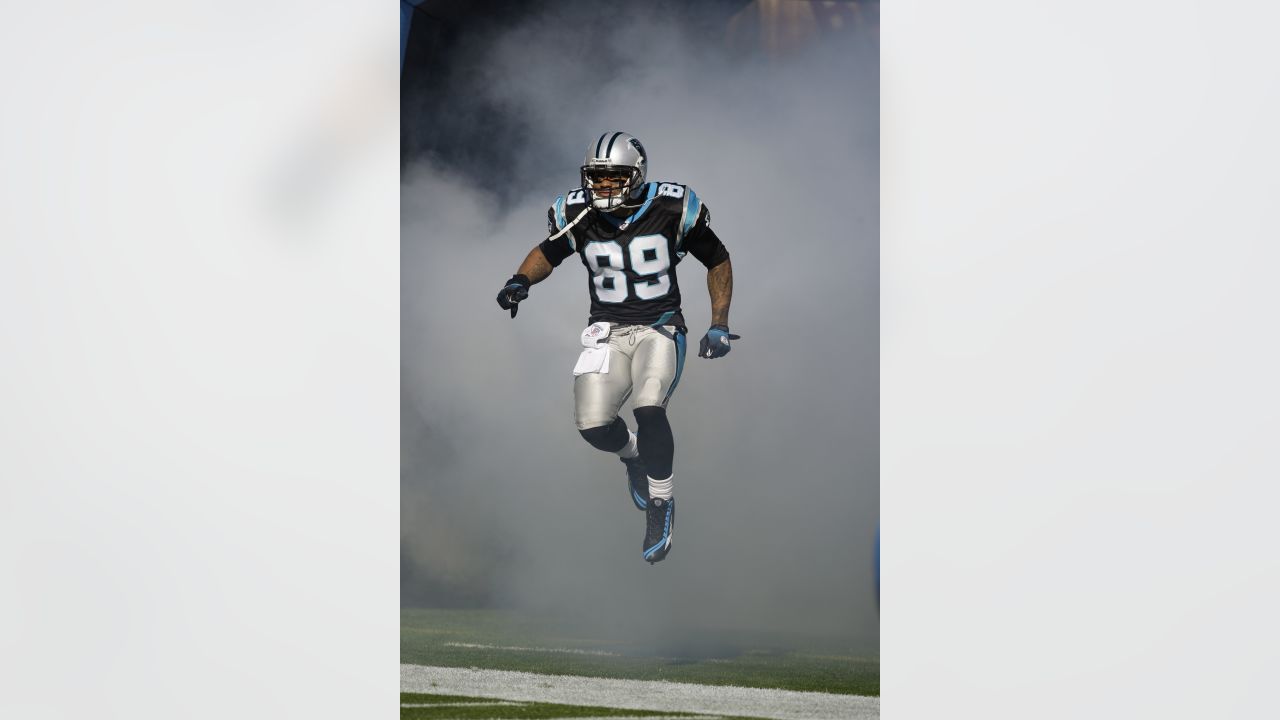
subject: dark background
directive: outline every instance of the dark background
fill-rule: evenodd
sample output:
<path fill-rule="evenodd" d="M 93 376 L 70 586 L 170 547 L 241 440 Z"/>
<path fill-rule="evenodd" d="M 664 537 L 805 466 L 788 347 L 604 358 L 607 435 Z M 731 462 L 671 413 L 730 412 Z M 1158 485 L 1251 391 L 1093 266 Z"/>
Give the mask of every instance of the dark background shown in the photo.
<path fill-rule="evenodd" d="M 637 50 L 645 39 L 627 31 L 617 4 L 595 0 L 473 0 L 402 0 L 402 5 L 411 8 L 412 20 L 404 48 L 401 87 L 401 155 L 404 165 L 425 157 L 476 179 L 497 161 L 486 138 L 503 136 L 518 144 L 536 140 L 535 130 L 509 102 L 477 94 L 473 85 L 477 69 L 485 65 L 487 50 L 498 37 L 517 30 L 531 18 L 553 15 L 571 40 L 560 51 L 582 63 L 600 63 L 617 69 L 622 74 L 645 60 Z M 780 0 L 762 4 L 745 0 L 650 0 L 630 5 L 646 16 L 665 17 L 685 28 L 705 51 L 744 61 L 763 55 L 780 55 L 816 39 L 820 33 L 878 33 L 879 0 L 829 3 L 800 0 Z M 834 29 L 829 22 L 818 28 L 791 17 L 786 6 L 802 7 L 817 22 L 839 15 L 842 27 Z M 470 105 L 478 112 L 465 114 L 453 111 L 460 104 Z M 525 37 L 532 46 L 540 43 L 538 37 Z"/>

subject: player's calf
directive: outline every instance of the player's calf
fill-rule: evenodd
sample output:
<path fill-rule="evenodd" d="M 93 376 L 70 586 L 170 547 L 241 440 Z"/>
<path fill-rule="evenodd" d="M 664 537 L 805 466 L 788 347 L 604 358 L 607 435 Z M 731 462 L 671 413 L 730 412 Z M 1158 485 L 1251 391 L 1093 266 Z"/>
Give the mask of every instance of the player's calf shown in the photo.
<path fill-rule="evenodd" d="M 634 411 L 637 423 L 638 448 L 648 470 L 650 477 L 665 478 L 671 475 L 674 450 L 673 436 L 665 408 L 658 406 L 636 407 Z"/>

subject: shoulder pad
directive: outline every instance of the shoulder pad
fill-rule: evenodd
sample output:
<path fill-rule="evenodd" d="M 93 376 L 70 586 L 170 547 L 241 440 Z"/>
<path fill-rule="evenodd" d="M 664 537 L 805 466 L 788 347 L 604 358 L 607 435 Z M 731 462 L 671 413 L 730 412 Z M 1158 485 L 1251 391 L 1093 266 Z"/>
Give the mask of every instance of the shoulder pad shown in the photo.
<path fill-rule="evenodd" d="M 550 208 L 550 212 L 555 224 L 555 229 L 562 229 L 570 220 L 578 214 L 586 203 L 585 191 L 581 188 L 574 188 L 555 198 Z"/>
<path fill-rule="evenodd" d="M 565 202 L 565 206 L 577 205 L 581 206 L 586 204 L 586 193 L 584 189 L 579 186 L 565 192 L 562 196 Z"/>
<path fill-rule="evenodd" d="M 678 200 L 682 200 L 689 191 L 688 186 L 675 182 L 659 181 L 647 183 L 655 188 L 655 197 L 660 198 L 670 198 Z"/>
<path fill-rule="evenodd" d="M 680 183 L 661 181 L 647 183 L 644 196 L 651 199 L 656 211 L 676 216 L 678 218 L 682 211 L 682 207 L 688 192 L 688 188 Z"/>
<path fill-rule="evenodd" d="M 680 218 L 677 230 L 676 247 L 682 248 L 686 236 L 696 223 L 703 208 L 701 200 L 693 189 L 687 186 L 680 185 L 681 194 L 678 211 Z"/>

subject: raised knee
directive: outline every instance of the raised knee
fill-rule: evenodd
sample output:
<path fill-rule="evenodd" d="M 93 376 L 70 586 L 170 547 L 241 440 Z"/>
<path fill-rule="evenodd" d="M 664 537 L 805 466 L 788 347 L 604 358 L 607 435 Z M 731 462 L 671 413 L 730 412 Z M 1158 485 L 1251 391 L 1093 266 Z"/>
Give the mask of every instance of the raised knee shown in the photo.
<path fill-rule="evenodd" d="M 578 429 L 584 440 L 594 447 L 603 451 L 614 452 L 620 449 L 626 444 L 628 437 L 626 427 L 620 418 L 615 418 L 612 422 L 602 425 Z"/>
<path fill-rule="evenodd" d="M 609 425 L 603 425 L 578 430 L 585 441 L 593 445 L 597 445 L 609 435 Z"/>

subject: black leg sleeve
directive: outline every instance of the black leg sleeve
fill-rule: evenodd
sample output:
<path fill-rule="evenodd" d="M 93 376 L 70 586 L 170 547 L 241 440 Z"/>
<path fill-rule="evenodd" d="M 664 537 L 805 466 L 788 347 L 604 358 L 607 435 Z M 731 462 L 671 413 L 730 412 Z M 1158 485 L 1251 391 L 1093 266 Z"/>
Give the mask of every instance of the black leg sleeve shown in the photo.
<path fill-rule="evenodd" d="M 649 477 L 656 479 L 664 479 L 672 476 L 672 471 L 674 444 L 672 431 L 664 408 L 659 406 L 647 406 L 634 409 L 638 427 L 637 431 L 639 451 Z"/>
<path fill-rule="evenodd" d="M 616 417 L 610 425 L 588 428 L 580 431 L 583 438 L 594 447 L 605 452 L 616 452 L 626 446 L 629 436 L 627 425 L 620 417 Z"/>

